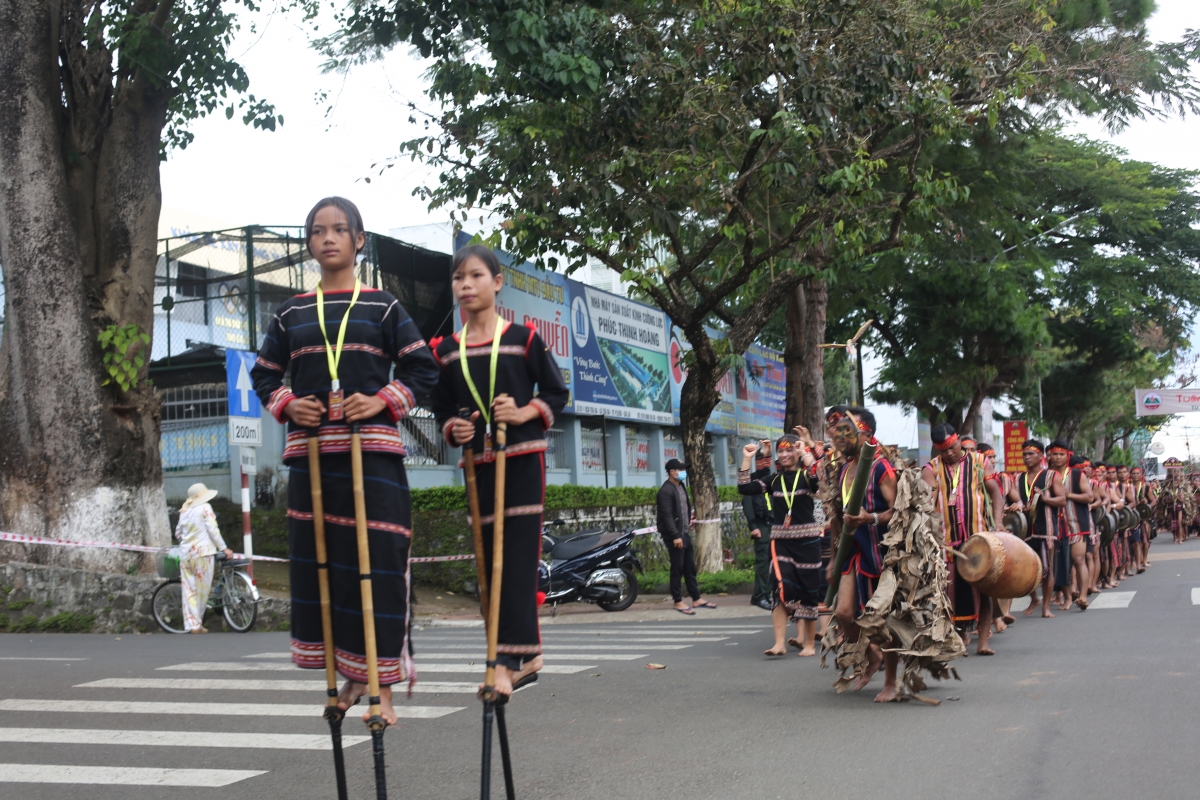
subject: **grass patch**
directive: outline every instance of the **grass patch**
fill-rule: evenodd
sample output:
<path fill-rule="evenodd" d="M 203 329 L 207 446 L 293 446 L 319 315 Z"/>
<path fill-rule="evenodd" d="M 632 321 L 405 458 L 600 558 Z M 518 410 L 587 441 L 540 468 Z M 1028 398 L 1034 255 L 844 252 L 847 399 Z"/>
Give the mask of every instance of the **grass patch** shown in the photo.
<path fill-rule="evenodd" d="M 38 623 L 38 619 L 35 615 L 27 614 L 22 617 L 21 621 L 10 625 L 10 631 L 13 633 L 26 633 L 36 630 Z"/>
<path fill-rule="evenodd" d="M 6 630 L 8 627 L 10 619 L 7 614 L 0 614 L 0 630 Z"/>
<path fill-rule="evenodd" d="M 44 632 L 56 632 L 69 633 L 90 631 L 94 624 L 96 617 L 92 614 L 82 614 L 75 612 L 64 612 L 44 619 L 38 624 L 38 628 Z"/>
<path fill-rule="evenodd" d="M 726 569 L 717 573 L 700 573 L 696 579 L 702 594 L 711 594 L 728 593 L 743 585 L 752 584 L 754 580 L 754 569 Z M 654 593 L 662 586 L 669 584 L 670 572 L 666 569 L 655 569 L 638 576 L 639 590 L 643 593 Z"/>
<path fill-rule="evenodd" d="M 36 601 L 32 599 L 25 599 L 23 600 L 13 601 L 7 604 L 8 610 L 15 611 L 19 611 L 29 606 L 34 605 Z"/>

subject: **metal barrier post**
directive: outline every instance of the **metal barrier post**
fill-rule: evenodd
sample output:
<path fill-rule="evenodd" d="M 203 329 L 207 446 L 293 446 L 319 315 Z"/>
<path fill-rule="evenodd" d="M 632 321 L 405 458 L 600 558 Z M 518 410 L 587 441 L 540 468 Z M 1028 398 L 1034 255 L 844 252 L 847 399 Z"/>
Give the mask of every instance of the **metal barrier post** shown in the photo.
<path fill-rule="evenodd" d="M 245 230 L 247 303 L 248 341 L 250 352 L 257 352 L 257 322 L 256 299 L 254 280 L 254 247 L 253 234 L 254 226 L 247 226 Z"/>

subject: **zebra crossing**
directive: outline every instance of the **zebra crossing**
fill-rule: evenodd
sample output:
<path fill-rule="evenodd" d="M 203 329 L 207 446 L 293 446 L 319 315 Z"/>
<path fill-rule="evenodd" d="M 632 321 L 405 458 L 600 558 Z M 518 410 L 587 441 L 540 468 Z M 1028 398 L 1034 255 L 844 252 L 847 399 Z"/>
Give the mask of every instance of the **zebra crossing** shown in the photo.
<path fill-rule="evenodd" d="M 287 650 L 262 651 L 262 641 L 246 637 L 245 655 L 222 652 L 223 660 L 162 659 L 123 674 L 106 669 L 98 656 L 41 659 L 79 668 L 61 693 L 67 699 L 0 697 L 0 784 L 43 784 L 60 787 L 45 797 L 60 797 L 65 785 L 79 786 L 81 797 L 104 786 L 172 788 L 182 790 L 240 785 L 251 791 L 271 791 L 271 772 L 284 769 L 288 753 L 330 750 L 330 738 L 321 714 L 325 683 L 318 672 L 303 672 L 292 666 Z M 664 625 L 627 623 L 594 627 L 589 625 L 547 626 L 543 629 L 545 667 L 541 674 L 552 680 L 568 680 L 604 665 L 606 670 L 642 669 L 642 661 L 684 657 L 700 645 L 727 645 L 732 638 L 764 631 L 763 625 Z M 414 647 L 418 678 L 412 699 L 395 703 L 401 725 L 455 724 L 455 714 L 470 707 L 484 669 L 486 643 L 482 629 L 455 626 L 414 631 Z M 223 753 L 247 751 L 227 769 L 208 766 L 216 742 Z M 351 734 L 349 725 L 342 741 L 349 757 L 370 737 Z M 174 637 L 152 636 L 156 651 L 171 653 Z M 475 725 L 473 716 L 462 715 L 462 724 Z M 174 793 L 154 792 L 153 797 L 175 797 Z"/>

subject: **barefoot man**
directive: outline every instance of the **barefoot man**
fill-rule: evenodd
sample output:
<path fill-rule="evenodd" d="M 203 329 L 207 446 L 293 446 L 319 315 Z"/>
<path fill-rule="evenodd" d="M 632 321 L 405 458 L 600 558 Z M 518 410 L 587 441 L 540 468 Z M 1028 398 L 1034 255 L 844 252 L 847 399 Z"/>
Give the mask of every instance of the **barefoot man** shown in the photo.
<path fill-rule="evenodd" d="M 832 575 L 832 563 L 826 576 L 829 582 L 839 581 L 834 617 L 848 642 L 858 641 L 860 631 L 856 622 L 874 593 L 883 568 L 885 549 L 882 542 L 894 512 L 897 482 L 894 467 L 880 454 L 876 455 L 858 515 L 852 515 L 843 510 L 840 520 L 834 519 L 834 538 L 838 540 L 844 527 L 854 529 L 853 545 L 841 575 Z M 843 460 L 834 484 L 841 509 L 846 507 L 857 468 L 861 446 L 867 442 L 875 443 L 876 419 L 866 408 L 852 407 L 833 428 L 833 443 Z M 852 690 L 859 691 L 867 685 L 882 662 L 885 667 L 885 683 L 875 702 L 889 702 L 895 699 L 898 658 L 894 653 L 882 653 L 877 645 L 870 644 L 867 651 L 868 666 L 852 685 Z"/>
<path fill-rule="evenodd" d="M 1043 577 L 1041 606 L 1043 618 L 1054 618 L 1050 609 L 1054 580 L 1054 551 L 1056 531 L 1056 509 L 1049 502 L 1053 493 L 1047 488 L 1053 485 L 1055 474 L 1046 470 L 1044 462 L 1044 448 L 1040 441 L 1029 439 L 1022 445 L 1022 456 L 1027 470 L 1015 482 L 1015 503 L 1008 507 L 1027 514 L 1030 521 L 1030 531 L 1027 543 L 1037 553 L 1042 564 Z M 1030 594 L 1030 603 L 1023 615 L 1032 616 L 1039 603 L 1036 588 Z"/>
<path fill-rule="evenodd" d="M 1003 508 L 1004 500 L 997 482 L 990 480 L 991 468 L 983 455 L 965 452 L 953 425 L 937 424 L 931 430 L 932 445 L 938 454 L 922 469 L 922 479 L 933 488 L 936 511 L 942 516 L 945 544 L 956 549 L 974 533 L 995 529 L 993 509 Z M 989 644 L 994 605 L 993 598 L 980 594 L 965 581 L 958 578 L 954 555 L 947 553 L 949 580 L 948 592 L 954 607 L 953 619 L 965 645 L 969 644 L 971 626 L 977 622 L 979 639 L 977 655 L 995 655 Z"/>
<path fill-rule="evenodd" d="M 801 649 L 800 657 L 814 656 L 820 574 L 820 540 L 823 526 L 814 520 L 814 496 L 818 483 L 808 470 L 816 460 L 811 452 L 813 443 L 807 429 L 797 425 L 795 434 L 785 434 L 776 441 L 776 462 L 779 472 L 771 473 L 767 468 L 751 472 L 751 467 L 760 447 L 759 441 L 745 445 L 738 477 L 738 492 L 743 495 L 769 495 L 771 499 L 771 593 L 775 603 L 773 611 L 774 646 L 764 652 L 769 656 L 781 656 L 787 653 L 786 630 L 789 617 L 797 620 L 797 638 L 792 642 Z"/>
<path fill-rule="evenodd" d="M 1067 610 L 1071 601 L 1075 602 L 1082 611 L 1088 608 L 1088 589 L 1091 585 L 1086 556 L 1087 547 L 1091 532 L 1091 518 L 1089 507 L 1093 497 L 1089 480 L 1080 468 L 1071 466 L 1072 455 L 1067 444 L 1060 440 L 1053 440 L 1047 451 L 1050 468 L 1057 474 L 1057 482 L 1065 495 L 1061 519 L 1062 525 L 1061 538 L 1065 539 L 1066 555 L 1070 562 L 1068 582 L 1070 597 L 1061 610 Z"/>

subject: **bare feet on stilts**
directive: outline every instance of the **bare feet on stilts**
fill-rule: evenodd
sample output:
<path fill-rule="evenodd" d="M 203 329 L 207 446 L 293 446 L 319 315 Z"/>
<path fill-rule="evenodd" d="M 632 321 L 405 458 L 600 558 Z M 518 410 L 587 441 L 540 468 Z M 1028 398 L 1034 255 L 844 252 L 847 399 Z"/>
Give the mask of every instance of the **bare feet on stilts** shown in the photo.
<path fill-rule="evenodd" d="M 337 698 L 337 707 L 343 711 L 349 710 L 359 699 L 367 694 L 368 690 L 367 684 L 356 682 L 348 679 L 339 692 Z"/>
<path fill-rule="evenodd" d="M 539 655 L 525 662 L 520 670 L 515 672 L 504 666 L 496 665 L 494 688 L 497 694 L 507 697 L 512 695 L 514 684 L 529 675 L 540 671 L 544 665 L 543 658 Z M 483 683 L 479 687 L 483 689 Z"/>

